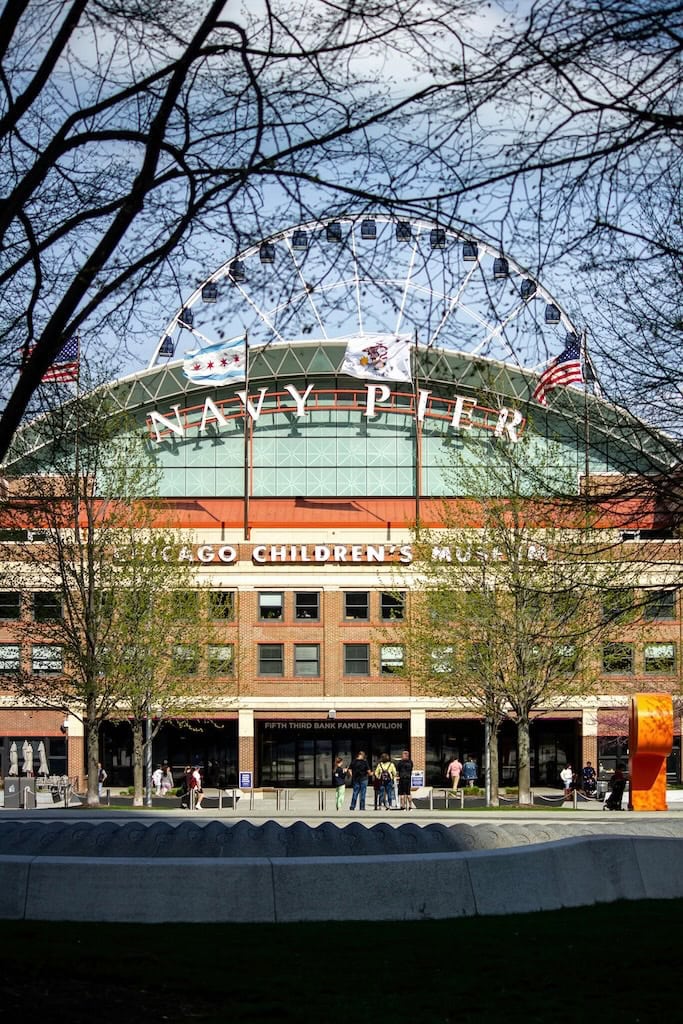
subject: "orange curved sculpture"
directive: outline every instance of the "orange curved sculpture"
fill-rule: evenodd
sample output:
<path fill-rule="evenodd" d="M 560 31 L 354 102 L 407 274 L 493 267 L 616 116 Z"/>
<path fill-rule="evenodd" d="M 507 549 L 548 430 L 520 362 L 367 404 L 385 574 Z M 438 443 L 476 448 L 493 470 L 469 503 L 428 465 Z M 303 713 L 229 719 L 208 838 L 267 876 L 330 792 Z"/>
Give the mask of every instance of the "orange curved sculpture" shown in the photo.
<path fill-rule="evenodd" d="M 629 808 L 633 810 L 667 810 L 666 793 L 666 758 L 671 752 L 673 741 L 673 704 L 671 695 L 661 694 L 639 694 L 632 697 L 629 730 L 630 774 Z"/>

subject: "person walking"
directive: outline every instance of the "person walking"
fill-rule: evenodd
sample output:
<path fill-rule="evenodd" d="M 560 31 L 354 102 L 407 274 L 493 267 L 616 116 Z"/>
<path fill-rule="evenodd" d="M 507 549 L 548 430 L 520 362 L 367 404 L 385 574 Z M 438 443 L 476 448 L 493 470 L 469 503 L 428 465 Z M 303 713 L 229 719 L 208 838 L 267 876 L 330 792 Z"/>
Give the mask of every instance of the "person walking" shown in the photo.
<path fill-rule="evenodd" d="M 332 772 L 333 784 L 336 788 L 336 811 L 342 810 L 344 802 L 346 785 L 346 777 L 348 773 L 348 769 L 344 767 L 342 758 L 337 756 Z"/>
<path fill-rule="evenodd" d="M 98 795 L 102 799 L 103 793 L 104 784 L 108 776 L 106 771 L 103 766 L 101 762 L 97 762 L 97 767 Z"/>
<path fill-rule="evenodd" d="M 168 795 L 174 786 L 173 774 L 170 766 L 166 760 L 162 766 L 162 774 L 160 787 L 162 796 Z"/>
<path fill-rule="evenodd" d="M 446 778 L 451 780 L 451 785 L 453 790 L 457 790 L 459 785 L 460 778 L 463 770 L 463 765 L 455 755 L 446 769 Z"/>
<path fill-rule="evenodd" d="M 411 783 L 413 768 L 413 764 L 408 750 L 404 750 L 400 759 L 397 764 L 399 805 L 402 810 L 414 809 L 415 806 L 412 800 L 411 793 Z"/>
<path fill-rule="evenodd" d="M 194 796 L 194 809 L 201 809 L 204 795 L 201 772 L 199 766 L 196 766 L 191 773 L 189 784 L 190 784 L 191 796 Z M 190 803 L 190 807 L 192 807 L 192 800 Z"/>
<path fill-rule="evenodd" d="M 566 799 L 571 796 L 571 792 L 573 777 L 573 772 L 571 764 L 567 764 L 564 769 L 559 773 L 564 786 L 564 795 Z"/>
<path fill-rule="evenodd" d="M 359 810 L 365 810 L 365 805 L 368 782 L 368 775 L 370 771 L 370 767 L 366 759 L 365 751 L 360 750 L 353 761 L 350 768 L 352 780 L 352 796 L 350 806 L 350 810 L 355 810 L 358 802 Z"/>
<path fill-rule="evenodd" d="M 394 781 L 396 777 L 396 769 L 387 752 L 381 754 L 380 760 L 374 771 L 374 776 L 379 781 L 378 804 L 380 808 L 384 807 L 388 810 L 391 806 L 391 797 Z"/>
<path fill-rule="evenodd" d="M 465 787 L 473 787 L 476 783 L 478 772 L 477 765 L 471 755 L 468 755 L 467 759 L 463 767 L 463 778 Z"/>
<path fill-rule="evenodd" d="M 163 772 L 160 764 L 155 770 L 152 775 L 152 784 L 155 791 L 154 796 L 161 796 L 161 791 Z"/>

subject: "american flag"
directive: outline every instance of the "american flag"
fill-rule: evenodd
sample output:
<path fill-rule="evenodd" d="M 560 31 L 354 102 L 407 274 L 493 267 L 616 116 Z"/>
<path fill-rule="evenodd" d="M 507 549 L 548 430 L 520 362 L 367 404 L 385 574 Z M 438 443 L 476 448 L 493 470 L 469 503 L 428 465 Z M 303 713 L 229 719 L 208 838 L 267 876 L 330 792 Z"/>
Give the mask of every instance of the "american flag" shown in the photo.
<path fill-rule="evenodd" d="M 55 359 L 43 376 L 43 382 L 73 382 L 78 379 L 79 369 L 79 337 L 74 337 L 67 342 L 58 353 Z"/>
<path fill-rule="evenodd" d="M 560 386 L 566 386 L 571 383 L 582 383 L 584 379 L 581 364 L 581 345 L 580 340 L 576 335 L 569 339 L 564 351 L 553 360 L 540 376 L 539 381 L 533 393 L 533 398 L 543 405 L 547 405 L 547 393 Z"/>

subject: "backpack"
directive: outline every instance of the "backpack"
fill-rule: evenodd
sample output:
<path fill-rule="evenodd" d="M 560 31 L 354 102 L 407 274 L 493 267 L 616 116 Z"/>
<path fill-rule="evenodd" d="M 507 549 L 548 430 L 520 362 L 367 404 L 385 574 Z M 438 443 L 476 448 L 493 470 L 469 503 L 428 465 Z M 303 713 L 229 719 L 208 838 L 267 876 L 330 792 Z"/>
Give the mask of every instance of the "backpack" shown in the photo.
<path fill-rule="evenodd" d="M 386 786 L 391 782 L 391 775 L 388 768 L 381 768 L 379 777 L 381 785 Z"/>

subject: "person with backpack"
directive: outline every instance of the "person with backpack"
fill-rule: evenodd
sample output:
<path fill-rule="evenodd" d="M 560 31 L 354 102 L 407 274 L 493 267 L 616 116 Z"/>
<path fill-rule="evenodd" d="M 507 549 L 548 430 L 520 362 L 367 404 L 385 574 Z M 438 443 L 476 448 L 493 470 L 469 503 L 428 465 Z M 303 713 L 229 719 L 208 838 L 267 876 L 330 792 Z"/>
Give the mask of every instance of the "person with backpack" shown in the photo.
<path fill-rule="evenodd" d="M 394 781 L 396 777 L 396 769 L 387 752 L 383 752 L 379 762 L 374 770 L 374 776 L 379 782 L 378 804 L 380 808 L 383 806 L 390 810 L 394 785 Z"/>

